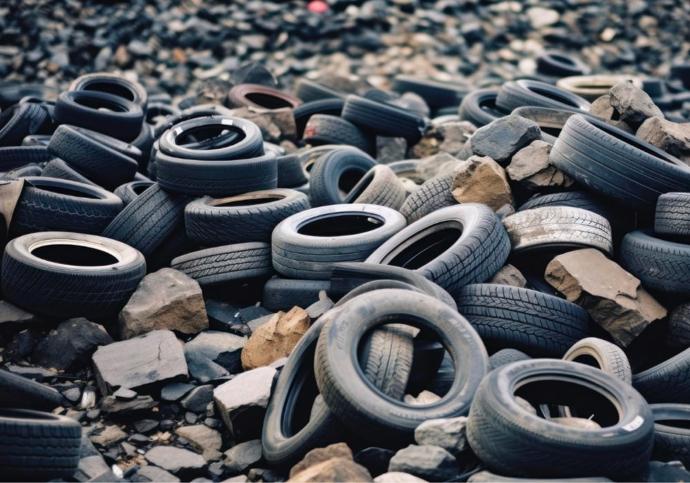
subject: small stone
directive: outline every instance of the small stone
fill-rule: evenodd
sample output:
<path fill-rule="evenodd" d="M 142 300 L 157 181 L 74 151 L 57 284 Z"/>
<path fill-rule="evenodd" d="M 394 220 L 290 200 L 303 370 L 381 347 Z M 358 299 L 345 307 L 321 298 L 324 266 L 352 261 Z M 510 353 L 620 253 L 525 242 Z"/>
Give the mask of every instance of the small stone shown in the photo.
<path fill-rule="evenodd" d="M 261 431 L 264 413 L 270 398 L 271 390 L 276 369 L 268 367 L 262 367 L 239 374 L 231 380 L 215 388 L 214 393 L 214 400 L 220 415 L 236 441 L 243 441 L 257 437 Z"/>
<path fill-rule="evenodd" d="M 91 442 L 102 447 L 105 447 L 123 440 L 129 435 L 117 426 L 113 425 L 109 425 L 96 432 L 90 434 L 89 438 Z"/>
<path fill-rule="evenodd" d="M 167 330 L 156 330 L 138 337 L 100 347 L 93 355 L 93 361 L 99 386 L 102 393 L 107 394 L 114 388 L 121 387 L 134 389 L 154 383 L 158 383 L 180 377 L 187 377 L 187 368 L 182 345 L 172 332 Z"/>
<path fill-rule="evenodd" d="M 230 376 L 230 373 L 223 367 L 204 356 L 196 352 L 186 352 L 185 357 L 190 377 L 203 384 L 215 381 L 226 379 Z"/>
<path fill-rule="evenodd" d="M 260 439 L 255 439 L 235 445 L 224 453 L 225 458 L 224 463 L 225 468 L 233 474 L 244 472 L 248 468 L 260 462 L 262 458 L 262 447 Z"/>
<path fill-rule="evenodd" d="M 149 419 L 141 419 L 134 422 L 133 425 L 136 431 L 142 433 L 148 433 L 154 430 L 159 427 L 159 423 L 157 420 Z"/>
<path fill-rule="evenodd" d="M 373 477 L 387 472 L 390 460 L 395 453 L 394 451 L 386 448 L 374 447 L 368 447 L 357 452 L 354 457 L 355 462 L 365 467 Z"/>
<path fill-rule="evenodd" d="M 459 454 L 469 448 L 466 435 L 466 429 L 467 417 L 457 417 L 455 418 L 431 419 L 426 421 L 419 425 L 415 430 L 415 441 L 420 445 L 425 445 L 438 446 L 457 456 Z"/>
<path fill-rule="evenodd" d="M 137 481 L 166 482 L 178 482 L 181 480 L 169 472 L 155 466 L 150 465 L 146 465 L 139 468 L 136 473 Z"/>
<path fill-rule="evenodd" d="M 101 411 L 108 414 L 126 414 L 134 412 L 146 410 L 154 407 L 158 403 L 149 396 L 139 396 L 133 400 L 125 401 L 119 400 L 112 396 L 107 396 L 101 400 L 100 407 Z"/>
<path fill-rule="evenodd" d="M 523 148 L 513 155 L 511 162 L 505 170 L 511 180 L 517 182 L 523 187 L 529 191 L 538 191 L 547 188 L 567 188 L 574 184 L 574 180 L 551 164 L 549 160 L 549 156 L 551 149 L 551 145 L 541 140 L 535 140 L 530 144 Z"/>
<path fill-rule="evenodd" d="M 113 396 L 119 400 L 132 400 L 136 398 L 138 394 L 136 392 L 126 388 L 121 387 L 113 393 Z"/>
<path fill-rule="evenodd" d="M 489 282 L 493 284 L 507 285 L 524 288 L 527 284 L 527 280 L 519 270 L 514 266 L 510 264 L 507 264 L 499 270 Z"/>
<path fill-rule="evenodd" d="M 258 481 L 269 482 L 281 482 L 286 481 L 283 474 L 273 470 L 264 468 L 252 468 L 248 471 L 247 476 L 248 480 L 256 482 Z"/>
<path fill-rule="evenodd" d="M 637 137 L 667 152 L 672 155 L 680 158 L 687 162 L 690 157 L 690 123 L 676 123 L 657 117 L 650 117 L 641 124 L 636 133 Z"/>
<path fill-rule="evenodd" d="M 306 453 L 302 460 L 295 464 L 290 471 L 290 478 L 303 471 L 313 466 L 324 462 L 333 458 L 339 458 L 352 461 L 353 457 L 351 449 L 344 443 L 336 443 L 325 447 L 313 449 Z"/>
<path fill-rule="evenodd" d="M 81 455 L 79 462 L 78 467 L 73 476 L 74 480 L 83 482 L 91 480 L 109 470 L 109 468 L 103 457 L 96 451 L 96 455 Z"/>
<path fill-rule="evenodd" d="M 542 7 L 533 7 L 526 10 L 527 17 L 531 25 L 535 29 L 539 29 L 553 25 L 559 22 L 560 18 L 560 14 L 556 10 Z"/>
<path fill-rule="evenodd" d="M 191 451 L 185 449 L 168 446 L 156 446 L 148 450 L 144 455 L 147 461 L 165 470 L 175 474 L 182 473 L 186 473 L 190 470 L 200 470 L 205 466 L 206 462 L 202 456 Z"/>
<path fill-rule="evenodd" d="M 650 96 L 631 82 L 627 81 L 616 84 L 609 91 L 611 105 L 616 111 L 620 119 L 628 124 L 631 128 L 636 129 L 648 118 L 655 117 L 664 118 L 662 111 L 654 104 Z"/>
<path fill-rule="evenodd" d="M 212 461 L 220 459 L 221 455 L 220 451 L 222 444 L 222 438 L 220 433 L 202 424 L 203 425 L 184 426 L 176 429 L 175 433 L 189 442 L 193 448 L 202 453 L 202 456 L 208 461 Z"/>
<path fill-rule="evenodd" d="M 602 428 L 599 424 L 592 420 L 584 418 L 570 417 L 556 417 L 550 419 L 550 421 L 564 426 L 587 430 L 597 430 Z"/>
<path fill-rule="evenodd" d="M 122 337 L 126 339 L 158 329 L 169 329 L 185 334 L 195 334 L 208 327 L 208 319 L 200 286 L 196 281 L 179 271 L 169 268 L 164 268 L 144 277 L 136 290 L 120 313 L 119 318 L 119 327 Z"/>
<path fill-rule="evenodd" d="M 489 157 L 473 156 L 466 160 L 458 162 L 455 168 L 452 194 L 457 203 L 483 203 L 496 211 L 506 204 L 512 205 L 513 199 L 510 187 L 504 169 Z"/>
<path fill-rule="evenodd" d="M 417 182 L 422 183 L 437 176 L 447 173 L 452 172 L 455 167 L 460 160 L 452 155 L 443 152 L 419 160 L 416 165 L 415 174 L 410 177 Z"/>
<path fill-rule="evenodd" d="M 421 405 L 430 404 L 435 402 L 441 399 L 441 397 L 432 392 L 426 390 L 422 390 L 416 397 L 409 394 L 406 394 L 403 399 L 406 404 L 415 405 Z"/>
<path fill-rule="evenodd" d="M 6 301 L 0 301 L 0 328 L 7 329 L 16 329 L 29 327 L 37 324 L 41 321 L 39 317 L 16 306 Z"/>
<path fill-rule="evenodd" d="M 306 311 L 298 307 L 293 307 L 288 313 L 278 312 L 265 324 L 254 331 L 242 351 L 242 366 L 246 370 L 268 365 L 279 358 L 288 356 L 294 347 L 310 326 L 310 318 Z"/>
<path fill-rule="evenodd" d="M 315 320 L 322 316 L 322 315 L 334 307 L 334 303 L 328 296 L 324 290 L 319 293 L 319 300 L 315 302 L 305 309 L 308 315 L 311 320 Z"/>
<path fill-rule="evenodd" d="M 466 121 L 460 121 L 458 122 L 450 122 L 432 126 L 424 135 L 409 151 L 410 157 L 415 158 L 422 158 L 434 155 L 440 152 L 445 152 L 454 156 L 458 153 L 462 151 L 463 147 L 468 140 L 477 129 L 474 125 Z"/>
<path fill-rule="evenodd" d="M 510 115 L 495 120 L 489 124 L 478 129 L 470 139 L 470 143 L 473 154 L 490 157 L 501 165 L 506 165 L 517 151 L 541 137 L 541 131 L 538 125 L 534 121 L 515 115 Z"/>
<path fill-rule="evenodd" d="M 454 456 L 441 447 L 428 445 L 409 445 L 396 453 L 390 461 L 389 472 L 402 472 L 411 474 L 429 481 L 452 481 L 458 474 L 458 466 Z"/>
<path fill-rule="evenodd" d="M 161 390 L 161 399 L 164 401 L 174 402 L 179 400 L 196 387 L 192 384 L 175 382 L 174 383 L 166 384 Z"/>
<path fill-rule="evenodd" d="M 241 372 L 242 368 L 240 357 L 243 348 L 247 342 L 248 338 L 225 332 L 215 331 L 208 330 L 201 333 L 193 339 L 185 344 L 185 354 L 189 357 L 194 353 L 202 356 L 214 362 L 224 368 L 230 373 L 234 373 Z"/>
<path fill-rule="evenodd" d="M 613 337 L 617 344 L 625 347 L 631 343 L 649 324 L 666 316 L 667 312 L 640 284 L 639 280 L 595 249 L 581 249 L 558 255 L 546 267 L 545 280 L 569 300 L 585 308 L 592 318 Z"/>
<path fill-rule="evenodd" d="M 353 462 L 352 460 L 343 458 L 331 458 L 308 468 L 290 477 L 289 482 L 322 482 L 326 481 L 333 482 L 369 482 L 373 481 L 371 476 L 365 468 Z"/>
<path fill-rule="evenodd" d="M 201 413 L 205 411 L 207 406 L 213 399 L 213 385 L 203 385 L 194 389 L 180 401 L 181 406 L 186 409 L 195 413 Z"/>
<path fill-rule="evenodd" d="M 398 472 L 387 472 L 376 477 L 373 481 L 376 483 L 423 483 L 427 481 L 417 477 L 408 473 Z"/>

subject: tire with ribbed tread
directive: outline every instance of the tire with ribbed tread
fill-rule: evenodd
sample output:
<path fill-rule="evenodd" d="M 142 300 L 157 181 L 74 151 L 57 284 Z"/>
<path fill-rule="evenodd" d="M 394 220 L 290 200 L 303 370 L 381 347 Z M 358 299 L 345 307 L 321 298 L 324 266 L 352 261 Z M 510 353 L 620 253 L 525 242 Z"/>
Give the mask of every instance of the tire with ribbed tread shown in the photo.
<path fill-rule="evenodd" d="M 655 233 L 660 235 L 675 236 L 681 236 L 685 237 L 690 236 L 690 193 L 676 193 L 663 193 L 657 200 L 654 224 Z"/>
<path fill-rule="evenodd" d="M 587 337 L 579 341 L 572 346 L 563 357 L 564 360 L 587 364 L 596 367 L 609 374 L 629 384 L 632 384 L 632 375 L 629 361 L 626 354 L 621 348 L 610 342 L 594 337 Z"/>
<path fill-rule="evenodd" d="M 385 206 L 398 210 L 405 201 L 406 193 L 405 187 L 401 181 L 391 169 L 386 165 L 379 164 L 375 166 L 370 170 L 364 176 L 352 189 L 345 199 L 345 203 L 361 203 Z"/>
<path fill-rule="evenodd" d="M 642 372 L 633 375 L 633 385 L 650 403 L 665 402 L 682 402 L 687 403 L 690 399 L 690 347 L 668 359 Z"/>
<path fill-rule="evenodd" d="M 408 196 L 400 209 L 400 211 L 410 224 L 429 214 L 437 210 L 445 207 L 457 205 L 458 203 L 452 195 L 452 191 L 454 182 L 454 177 L 452 173 L 438 175 L 426 181 L 415 191 Z"/>

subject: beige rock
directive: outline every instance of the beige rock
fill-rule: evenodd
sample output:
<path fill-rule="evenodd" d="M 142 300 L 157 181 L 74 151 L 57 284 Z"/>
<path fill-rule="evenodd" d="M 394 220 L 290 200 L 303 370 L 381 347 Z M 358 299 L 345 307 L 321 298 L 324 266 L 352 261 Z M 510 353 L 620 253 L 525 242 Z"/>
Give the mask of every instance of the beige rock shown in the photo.
<path fill-rule="evenodd" d="M 222 455 L 220 451 L 222 444 L 222 438 L 219 432 L 203 424 L 187 426 L 177 428 L 175 431 L 177 435 L 189 441 L 193 448 L 202 453 L 202 456 L 208 461 L 212 461 L 220 459 Z"/>
<path fill-rule="evenodd" d="M 416 397 L 410 394 L 406 394 L 403 399 L 406 404 L 413 405 L 422 405 L 431 404 L 441 399 L 441 397 L 436 394 L 432 392 L 427 390 L 422 390 Z"/>
<path fill-rule="evenodd" d="M 609 92 L 611 106 L 615 109 L 620 119 L 628 124 L 632 129 L 637 129 L 643 121 L 650 117 L 657 117 L 664 118 L 662 111 L 653 102 L 650 96 L 640 88 L 629 81 L 625 81 L 617 84 L 612 87 Z"/>
<path fill-rule="evenodd" d="M 278 312 L 267 322 L 253 332 L 242 351 L 241 359 L 243 368 L 247 370 L 269 365 L 276 360 L 289 355 L 294 347 L 310 326 L 310 318 L 306 311 L 298 307 L 293 307 L 288 313 Z"/>
<path fill-rule="evenodd" d="M 551 145 L 541 140 L 535 140 L 529 145 L 523 148 L 513 156 L 510 165 L 505 169 L 510 179 L 517 182 L 526 189 L 532 191 L 537 191 L 546 187 L 560 187 L 565 188 L 574 184 L 574 180 L 551 164 L 549 160 L 549 156 L 551 149 Z"/>
<path fill-rule="evenodd" d="M 528 283 L 522 273 L 514 266 L 510 264 L 507 264 L 499 270 L 489 282 L 493 284 L 507 285 L 524 288 Z"/>
<path fill-rule="evenodd" d="M 355 463 L 351 460 L 343 458 L 332 458 L 310 467 L 290 477 L 289 482 L 322 482 L 326 481 L 333 482 L 369 482 L 373 481 L 371 476 L 367 469 L 362 466 Z"/>
<path fill-rule="evenodd" d="M 105 447 L 123 440 L 129 435 L 117 426 L 113 425 L 109 425 L 100 430 L 96 430 L 89 435 L 90 442 L 100 446 Z"/>
<path fill-rule="evenodd" d="M 442 172 L 452 170 L 459 161 L 459 159 L 448 153 L 441 152 L 436 154 L 420 159 L 414 175 L 406 175 L 411 179 L 419 183 L 422 183 L 438 175 Z"/>
<path fill-rule="evenodd" d="M 239 107 L 231 110 L 232 115 L 240 117 L 251 121 L 258 125 L 261 130 L 265 141 L 272 142 L 279 142 L 281 138 L 296 138 L 296 126 L 291 108 L 268 109 L 264 109 L 252 107 Z"/>
<path fill-rule="evenodd" d="M 146 275 L 119 315 L 119 328 L 122 338 L 126 339 L 158 329 L 169 329 L 185 334 L 195 334 L 207 328 L 209 324 L 201 288 L 197 282 L 182 272 L 169 268 L 164 268 L 153 273 Z"/>
<path fill-rule="evenodd" d="M 618 119 L 618 115 L 611 104 L 611 99 L 609 94 L 606 94 L 599 97 L 592 102 L 590 109 L 590 114 L 598 117 L 606 121 L 606 122 L 627 132 L 632 133 L 633 131 L 625 122 Z"/>
<path fill-rule="evenodd" d="M 594 430 L 601 429 L 601 426 L 599 424 L 592 420 L 584 418 L 572 417 L 558 417 L 554 418 L 551 418 L 550 421 L 564 426 L 588 430 Z"/>
<path fill-rule="evenodd" d="M 448 153 L 454 155 L 462 151 L 465 144 L 476 130 L 474 125 L 466 121 L 460 121 L 458 122 L 450 122 L 434 126 L 426 132 L 419 142 L 409 149 L 410 157 L 417 158 L 424 158 L 442 152 Z"/>
<path fill-rule="evenodd" d="M 657 117 L 652 117 L 645 120 L 640 126 L 637 131 L 636 136 L 665 151 L 677 157 L 688 159 L 690 156 L 690 123 L 676 123 Z"/>
<path fill-rule="evenodd" d="M 303 471 L 313 466 L 334 458 L 340 458 L 349 460 L 353 460 L 353 455 L 351 449 L 343 442 L 329 445 L 325 447 L 313 449 L 306 454 L 303 459 L 294 465 L 290 471 L 290 478 Z"/>
<path fill-rule="evenodd" d="M 459 162 L 454 170 L 453 195 L 454 199 L 460 203 L 469 203 L 473 202 L 485 204 L 496 211 L 507 204 L 512 205 L 513 201 L 511 190 L 504 169 L 490 157 L 471 156 L 468 160 Z"/>
<path fill-rule="evenodd" d="M 610 334 L 619 345 L 627 346 L 653 321 L 664 318 L 668 312 L 652 296 L 641 287 L 639 280 L 595 249 L 581 249 L 558 255 L 546 267 L 545 280 L 565 296 L 570 301 L 576 303 L 586 309 L 592 318 Z"/>

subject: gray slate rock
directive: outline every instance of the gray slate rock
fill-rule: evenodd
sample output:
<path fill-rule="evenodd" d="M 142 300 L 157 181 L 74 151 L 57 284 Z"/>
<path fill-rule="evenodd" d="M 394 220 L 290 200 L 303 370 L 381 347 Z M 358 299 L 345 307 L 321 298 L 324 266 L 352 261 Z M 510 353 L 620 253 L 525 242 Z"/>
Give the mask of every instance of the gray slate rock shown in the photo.
<path fill-rule="evenodd" d="M 161 390 L 161 399 L 164 401 L 174 402 L 179 400 L 196 387 L 191 384 L 185 383 L 175 382 L 165 385 Z"/>
<path fill-rule="evenodd" d="M 180 402 L 181 406 L 186 409 L 195 413 L 200 413 L 205 412 L 207 406 L 213 399 L 213 385 L 204 385 L 191 390 Z"/>
<path fill-rule="evenodd" d="M 241 372 L 242 368 L 240 358 L 242 350 L 247 341 L 247 337 L 240 336 L 225 332 L 208 330 L 199 334 L 193 339 L 185 344 L 185 354 L 201 355 L 223 367 L 230 373 L 234 373 Z"/>
<path fill-rule="evenodd" d="M 260 439 L 255 439 L 235 445 L 224 453 L 225 457 L 224 467 L 231 473 L 239 473 L 243 472 L 248 468 L 260 462 L 262 458 L 262 447 Z"/>
<path fill-rule="evenodd" d="M 169 482 L 179 482 L 180 479 L 168 472 L 156 466 L 150 465 L 146 465 L 138 469 L 134 478 L 133 481 Z"/>
<path fill-rule="evenodd" d="M 615 109 L 618 114 L 620 119 L 625 122 L 634 129 L 638 128 L 640 124 L 650 117 L 655 117 L 664 118 L 662 111 L 656 106 L 649 95 L 641 89 L 633 85 L 633 82 L 622 82 L 612 87 L 609 93 L 611 106 Z"/>
<path fill-rule="evenodd" d="M 449 481 L 456 477 L 458 473 L 458 466 L 454 456 L 441 447 L 428 445 L 416 446 L 418 445 L 411 445 L 398 451 L 390 461 L 389 472 L 404 472 L 431 481 Z"/>
<path fill-rule="evenodd" d="M 205 459 L 201 455 L 185 449 L 168 446 L 156 446 L 148 450 L 144 455 L 147 461 L 165 470 L 175 474 L 182 472 L 188 472 L 188 470 L 198 470 L 204 467 L 206 463 Z"/>
<path fill-rule="evenodd" d="M 510 115 L 498 119 L 478 129 L 471 137 L 470 143 L 473 154 L 484 156 L 488 156 L 505 167 L 516 152 L 541 137 L 541 131 L 538 125 L 534 121 L 515 115 Z"/>
<path fill-rule="evenodd" d="M 466 436 L 466 417 L 458 417 L 454 418 L 431 419 L 424 422 L 415 429 L 415 441 L 420 445 L 425 445 L 438 446 L 457 456 L 457 455 L 469 448 Z"/>

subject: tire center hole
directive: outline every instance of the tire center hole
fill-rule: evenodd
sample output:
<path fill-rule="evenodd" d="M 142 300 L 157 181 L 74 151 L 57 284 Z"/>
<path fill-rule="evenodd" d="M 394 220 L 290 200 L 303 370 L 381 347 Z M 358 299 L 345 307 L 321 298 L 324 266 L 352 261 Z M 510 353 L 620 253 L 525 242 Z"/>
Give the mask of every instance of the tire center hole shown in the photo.
<path fill-rule="evenodd" d="M 376 229 L 380 227 L 384 224 L 384 220 L 372 214 L 363 213 L 359 214 L 333 213 L 308 222 L 298 228 L 297 232 L 302 235 L 322 237 L 345 236 L 358 234 L 368 232 Z"/>
<path fill-rule="evenodd" d="M 293 104 L 279 97 L 270 94 L 258 93 L 249 93 L 244 96 L 251 102 L 265 108 L 270 109 L 277 109 L 286 107 L 291 108 Z"/>
<path fill-rule="evenodd" d="M 101 92 L 111 94 L 124 98 L 130 101 L 134 101 L 134 94 L 126 87 L 113 82 L 101 81 L 87 83 L 87 84 L 82 87 L 82 90 Z"/>
<path fill-rule="evenodd" d="M 218 149 L 230 146 L 236 144 L 245 138 L 244 132 L 240 129 L 234 126 L 220 125 L 208 125 L 188 129 L 178 135 L 175 139 L 175 144 L 191 149 Z"/>
<path fill-rule="evenodd" d="M 101 111 L 120 112 L 127 112 L 127 110 L 124 106 L 112 101 L 109 99 L 99 99 L 83 97 L 79 97 L 74 100 L 77 104 L 97 110 Z"/>
<path fill-rule="evenodd" d="M 462 227 L 457 223 L 451 223 L 444 226 L 436 225 L 428 228 L 420 233 L 418 237 L 408 244 L 403 244 L 400 251 L 394 252 L 385 259 L 381 261 L 389 265 L 397 266 L 413 270 L 421 267 L 427 264 L 450 248 L 459 238 L 462 234 Z"/>
<path fill-rule="evenodd" d="M 283 198 L 283 196 L 277 195 L 261 195 L 263 196 L 252 197 L 248 196 L 246 197 L 228 198 L 219 200 L 215 200 L 215 202 L 209 203 L 213 206 L 221 207 L 244 206 L 259 205 L 274 202 Z"/>
<path fill-rule="evenodd" d="M 118 263 L 118 259 L 112 255 L 104 251 L 89 247 L 80 245 L 60 244 L 51 244 L 38 247 L 31 251 L 32 255 L 47 261 L 66 265 L 79 266 L 108 266 Z"/>
<path fill-rule="evenodd" d="M 600 366 L 597 360 L 593 357 L 591 355 L 583 354 L 573 359 L 573 362 L 575 362 L 587 365 L 592 367 L 599 368 L 600 368 Z"/>
<path fill-rule="evenodd" d="M 361 169 L 356 168 L 352 168 L 344 171 L 338 179 L 338 188 L 340 192 L 343 196 L 347 195 L 357 184 L 363 177 L 367 173 Z"/>
<path fill-rule="evenodd" d="M 656 424 L 664 425 L 672 427 L 686 429 L 690 429 L 690 420 L 667 419 L 662 419 L 660 420 L 655 420 Z"/>

